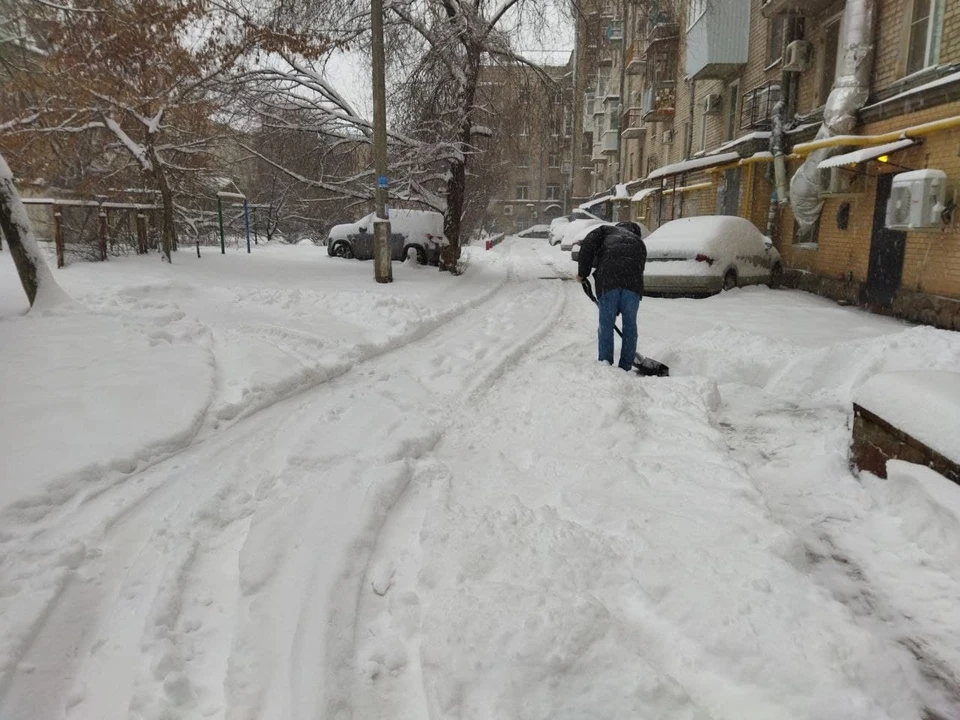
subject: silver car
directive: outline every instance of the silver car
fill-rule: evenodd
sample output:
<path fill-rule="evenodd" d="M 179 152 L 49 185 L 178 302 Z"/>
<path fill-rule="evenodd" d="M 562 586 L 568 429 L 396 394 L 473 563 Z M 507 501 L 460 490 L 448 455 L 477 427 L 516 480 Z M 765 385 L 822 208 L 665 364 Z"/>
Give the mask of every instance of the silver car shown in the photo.
<path fill-rule="evenodd" d="M 782 281 L 783 271 L 781 257 L 770 239 L 765 236 L 748 220 L 734 216 L 700 216 L 669 221 L 650 234 L 645 240 L 648 252 L 644 278 L 645 294 L 659 295 L 708 295 L 752 284 L 767 284 L 771 287 L 778 287 Z"/>

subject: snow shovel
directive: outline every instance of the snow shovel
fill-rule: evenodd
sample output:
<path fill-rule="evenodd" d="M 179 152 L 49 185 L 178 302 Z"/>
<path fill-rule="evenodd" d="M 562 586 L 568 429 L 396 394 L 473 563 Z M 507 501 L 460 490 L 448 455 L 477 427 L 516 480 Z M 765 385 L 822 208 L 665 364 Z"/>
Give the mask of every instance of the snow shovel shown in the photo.
<path fill-rule="evenodd" d="M 650 376 L 665 377 L 669 376 L 669 367 L 662 363 L 637 353 L 633 364 L 636 372 L 642 376 Z M 594 293 L 590 279 L 584 279 L 582 283 L 583 290 L 593 303 L 598 305 L 598 301 Z M 622 338 L 622 332 L 615 322 L 614 329 L 618 335 Z"/>

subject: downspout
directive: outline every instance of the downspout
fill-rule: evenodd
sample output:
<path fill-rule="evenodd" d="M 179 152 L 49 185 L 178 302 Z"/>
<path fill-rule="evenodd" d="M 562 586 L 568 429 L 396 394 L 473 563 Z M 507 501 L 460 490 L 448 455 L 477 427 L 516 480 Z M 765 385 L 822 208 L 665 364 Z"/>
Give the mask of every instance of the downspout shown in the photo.
<path fill-rule="evenodd" d="M 624 102 L 626 90 L 625 73 L 627 31 L 629 16 L 629 2 L 622 2 L 620 53 L 619 82 L 619 96 L 617 112 L 619 120 L 618 135 L 617 158 L 618 170 L 615 184 L 625 182 L 623 166 L 623 127 L 625 103 Z"/>
<path fill-rule="evenodd" d="M 822 140 L 838 135 L 849 134 L 856 126 L 858 112 L 868 100 L 874 53 L 873 41 L 875 12 L 875 0 L 847 0 L 842 21 L 844 32 L 840 45 L 843 53 L 835 82 L 826 103 L 823 122 L 815 140 Z M 811 152 L 791 180 L 790 188 L 794 215 L 798 223 L 801 235 L 813 228 L 818 220 L 823 204 L 819 197 L 819 163 L 837 150 L 831 147 L 823 147 Z"/>
<path fill-rule="evenodd" d="M 775 202 L 771 202 L 766 233 L 769 237 L 773 237 L 776 218 L 776 206 L 784 207 L 789 203 L 789 191 L 787 185 L 786 167 L 784 153 L 784 129 L 786 117 L 793 103 L 791 99 L 793 88 L 791 80 L 791 73 L 783 69 L 786 63 L 786 48 L 794 38 L 794 26 L 791 22 L 789 34 L 785 33 L 782 41 L 781 52 L 781 65 L 780 96 L 773 109 L 771 141 L 770 149 L 774 160 L 775 188 Z"/>

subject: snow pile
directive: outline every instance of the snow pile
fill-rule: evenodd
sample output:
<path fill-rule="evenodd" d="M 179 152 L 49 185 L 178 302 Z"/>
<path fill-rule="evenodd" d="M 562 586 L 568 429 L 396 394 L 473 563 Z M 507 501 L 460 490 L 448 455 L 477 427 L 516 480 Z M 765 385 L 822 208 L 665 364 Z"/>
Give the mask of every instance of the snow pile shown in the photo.
<path fill-rule="evenodd" d="M 854 400 L 857 404 L 952 461 L 960 463 L 960 373 L 944 371 L 908 371 L 892 373 L 880 373 L 867 380 L 857 391 Z"/>
<path fill-rule="evenodd" d="M 960 335 L 924 326 L 912 327 L 899 323 L 892 323 L 899 332 L 878 337 L 844 340 L 804 354 L 788 363 L 772 380 L 768 389 L 775 392 L 789 387 L 812 398 L 844 404 L 852 403 L 858 389 L 871 377 L 879 373 L 915 370 L 954 370 L 960 366 Z"/>

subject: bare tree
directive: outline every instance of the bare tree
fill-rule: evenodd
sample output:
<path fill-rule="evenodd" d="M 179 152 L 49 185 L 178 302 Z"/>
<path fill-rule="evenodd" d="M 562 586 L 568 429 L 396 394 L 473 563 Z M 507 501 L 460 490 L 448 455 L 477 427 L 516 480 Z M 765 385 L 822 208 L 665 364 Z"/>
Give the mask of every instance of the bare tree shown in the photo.
<path fill-rule="evenodd" d="M 483 65 L 498 62 L 532 66 L 512 48 L 506 19 L 541 0 L 473 0 L 464 3 L 453 0 L 400 0 L 387 5 L 388 55 L 392 58 L 390 103 L 389 162 L 391 170 L 391 199 L 443 211 L 446 243 L 441 253 L 441 269 L 456 272 L 465 221 L 473 215 L 468 190 L 472 169 L 483 170 L 477 138 L 492 135 L 488 112 L 481 107 L 478 91 Z M 368 146 L 372 141 L 371 123 L 348 102 L 327 79 L 322 63 L 310 63 L 290 53 L 280 53 L 274 66 L 259 69 L 247 87 L 256 90 L 258 115 L 266 126 L 278 126 L 295 110 L 299 130 L 332 138 L 328 153 L 344 147 Z M 321 160 L 319 172 L 298 172 L 263 151 L 258 156 L 299 181 L 346 200 L 365 201 L 373 197 L 374 175 L 369 162 L 357 171 L 339 176 L 327 173 Z M 356 0 L 339 0 L 337 14 L 344 18 L 343 31 L 362 41 L 369 21 L 369 11 Z M 532 69 L 542 82 L 551 83 L 549 77 Z"/>
<path fill-rule="evenodd" d="M 226 1 L 177 0 L 75 0 L 67 13 L 42 0 L 21 0 L 34 6 L 27 31 L 46 45 L 25 71 L 16 74 L 14 92 L 37 99 L 34 106 L 20 108 L 21 117 L 6 118 L 7 134 L 52 135 L 66 137 L 93 133 L 98 139 L 113 173 L 121 173 L 130 165 L 160 193 L 163 210 L 163 253 L 168 261 L 176 243 L 176 194 L 189 198 L 210 174 L 213 150 L 232 134 L 216 117 L 231 100 L 225 81 L 256 52 L 291 50 L 305 57 L 315 57 L 315 48 L 326 48 L 323 36 L 291 31 L 278 23 L 279 13 L 268 8 L 254 15 Z"/>

